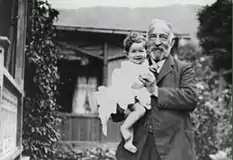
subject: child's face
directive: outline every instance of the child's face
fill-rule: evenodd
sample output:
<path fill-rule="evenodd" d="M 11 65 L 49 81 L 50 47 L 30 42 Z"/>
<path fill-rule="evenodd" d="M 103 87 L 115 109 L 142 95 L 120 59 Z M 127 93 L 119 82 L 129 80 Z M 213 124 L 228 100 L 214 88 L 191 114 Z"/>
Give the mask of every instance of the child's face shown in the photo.
<path fill-rule="evenodd" d="M 146 58 L 146 51 L 145 47 L 143 43 L 133 43 L 130 48 L 128 54 L 128 58 L 130 61 L 134 63 L 139 64 L 143 63 Z"/>

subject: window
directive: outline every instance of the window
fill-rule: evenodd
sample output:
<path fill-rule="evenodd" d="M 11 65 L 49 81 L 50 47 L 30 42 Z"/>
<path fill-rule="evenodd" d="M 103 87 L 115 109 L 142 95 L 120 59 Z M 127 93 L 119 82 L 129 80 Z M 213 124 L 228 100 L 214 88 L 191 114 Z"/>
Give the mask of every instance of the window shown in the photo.
<path fill-rule="evenodd" d="M 0 36 L 3 36 L 8 37 L 8 38 L 11 42 L 11 44 L 8 50 L 9 51 L 5 51 L 4 60 L 4 65 L 10 74 L 14 77 L 15 77 L 16 51 L 17 33 L 17 25 L 18 15 L 17 17 L 18 11 L 18 0 L 0 0 Z"/>

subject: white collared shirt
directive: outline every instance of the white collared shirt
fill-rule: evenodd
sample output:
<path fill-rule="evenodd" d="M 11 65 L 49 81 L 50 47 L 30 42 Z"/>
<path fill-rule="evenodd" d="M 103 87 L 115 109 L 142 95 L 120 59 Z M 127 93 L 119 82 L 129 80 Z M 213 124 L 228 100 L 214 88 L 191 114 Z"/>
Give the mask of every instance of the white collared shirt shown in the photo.
<path fill-rule="evenodd" d="M 152 60 L 152 67 L 154 65 L 157 71 L 158 74 L 162 68 L 164 63 L 166 59 L 164 59 L 162 60 L 157 62 L 157 63 Z"/>
<path fill-rule="evenodd" d="M 157 63 L 158 67 L 157 72 L 159 73 L 163 66 L 166 59 L 163 60 L 158 62 Z"/>

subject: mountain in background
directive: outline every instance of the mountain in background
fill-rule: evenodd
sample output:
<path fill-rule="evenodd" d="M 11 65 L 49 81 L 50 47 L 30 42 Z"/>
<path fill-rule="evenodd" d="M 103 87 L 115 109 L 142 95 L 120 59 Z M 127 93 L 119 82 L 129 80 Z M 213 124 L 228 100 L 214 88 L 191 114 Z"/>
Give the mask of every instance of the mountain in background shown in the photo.
<path fill-rule="evenodd" d="M 60 12 L 58 21 L 55 23 L 56 25 L 79 26 L 115 29 L 125 29 L 142 30 L 146 30 L 151 22 L 151 20 L 156 18 L 161 19 L 168 21 L 173 25 L 173 29 L 175 33 L 189 33 L 192 37 L 196 37 L 197 30 L 199 24 L 197 20 L 197 16 L 198 11 L 202 8 L 202 6 L 196 5 L 185 5 L 175 4 L 173 5 L 165 6 L 161 7 L 145 8 L 135 8 L 133 9 L 125 7 L 98 7 L 82 8 L 75 10 L 60 9 L 59 12 Z"/>

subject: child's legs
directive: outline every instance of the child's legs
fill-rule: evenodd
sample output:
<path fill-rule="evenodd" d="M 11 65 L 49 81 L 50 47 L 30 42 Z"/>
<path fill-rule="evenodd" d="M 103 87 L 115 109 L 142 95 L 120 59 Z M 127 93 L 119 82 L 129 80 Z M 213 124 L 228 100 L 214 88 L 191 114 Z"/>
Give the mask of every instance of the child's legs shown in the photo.
<path fill-rule="evenodd" d="M 124 148 L 129 151 L 133 153 L 134 153 L 138 150 L 137 149 L 133 144 L 133 140 L 134 134 L 133 136 L 134 133 L 133 128 L 132 126 L 129 130 L 130 136 L 128 140 L 129 141 L 125 141 Z"/>
<path fill-rule="evenodd" d="M 145 114 L 146 110 L 141 104 L 137 103 L 135 103 L 133 107 L 133 111 L 130 113 L 121 126 L 121 131 L 123 136 L 125 140 L 128 140 L 129 139 L 131 135 L 130 136 L 130 131 L 129 131 L 133 126 L 133 124 L 135 124 L 137 120 L 138 120 Z"/>
<path fill-rule="evenodd" d="M 125 142 L 128 143 L 132 144 L 133 143 L 134 131 L 133 133 L 133 128 L 132 126 L 129 130 L 130 136 L 129 140 Z"/>
<path fill-rule="evenodd" d="M 133 110 L 128 116 L 125 120 L 123 124 L 122 125 L 123 127 L 128 129 L 132 127 L 135 122 L 136 124 L 137 119 L 138 120 L 145 114 L 146 110 L 141 104 L 137 103 L 136 102 L 133 106 Z"/>

